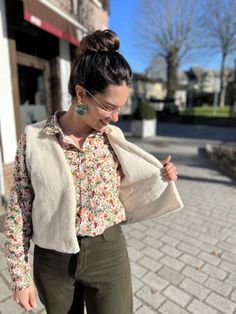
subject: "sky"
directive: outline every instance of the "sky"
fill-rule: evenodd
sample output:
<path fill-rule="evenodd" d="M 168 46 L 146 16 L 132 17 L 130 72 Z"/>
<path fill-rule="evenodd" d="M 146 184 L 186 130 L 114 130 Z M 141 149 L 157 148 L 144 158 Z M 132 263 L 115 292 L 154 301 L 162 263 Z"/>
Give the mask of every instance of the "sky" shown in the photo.
<path fill-rule="evenodd" d="M 143 59 L 137 52 L 137 47 L 135 50 L 135 44 L 133 39 L 134 29 L 133 23 L 134 19 L 134 16 L 137 11 L 137 0 L 111 0 L 110 5 L 109 28 L 117 33 L 120 39 L 120 50 L 121 54 L 125 57 L 131 66 L 132 70 L 135 72 L 143 72 L 147 66 L 146 62 Z"/>
<path fill-rule="evenodd" d="M 138 8 L 137 4 L 138 0 L 110 0 L 110 5 L 109 28 L 117 33 L 120 39 L 120 51 L 122 55 L 126 58 L 134 72 L 144 73 L 145 69 L 149 66 L 150 60 L 141 55 L 135 44 L 133 36 L 135 31 L 134 23 Z M 205 68 L 210 69 L 215 69 L 219 68 L 220 60 L 220 56 L 211 56 L 206 59 L 201 54 L 201 58 L 188 63 L 183 64 L 181 67 L 182 70 L 188 70 L 192 66 L 196 66 Z"/>

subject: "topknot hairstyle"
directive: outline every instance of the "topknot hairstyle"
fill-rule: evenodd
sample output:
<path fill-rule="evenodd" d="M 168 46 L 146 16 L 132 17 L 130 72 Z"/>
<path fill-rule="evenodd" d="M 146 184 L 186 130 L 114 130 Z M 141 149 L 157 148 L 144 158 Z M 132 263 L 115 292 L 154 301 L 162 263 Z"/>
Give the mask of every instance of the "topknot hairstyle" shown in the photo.
<path fill-rule="evenodd" d="M 95 94 L 99 92 L 103 93 L 109 84 L 120 85 L 124 83 L 131 87 L 132 79 L 132 71 L 129 64 L 122 55 L 118 52 L 119 46 L 119 39 L 116 33 L 108 29 L 102 31 L 98 30 L 89 35 L 85 36 L 81 41 L 78 50 L 78 54 L 72 64 L 68 87 L 69 92 L 72 98 L 76 97 L 75 85 L 81 85 L 91 93 Z"/>
<path fill-rule="evenodd" d="M 118 51 L 120 43 L 119 44 L 119 39 L 116 33 L 110 30 L 106 30 L 102 31 L 98 30 L 93 33 L 87 36 L 82 39 L 79 48 L 79 53 L 87 53 L 106 51 Z"/>

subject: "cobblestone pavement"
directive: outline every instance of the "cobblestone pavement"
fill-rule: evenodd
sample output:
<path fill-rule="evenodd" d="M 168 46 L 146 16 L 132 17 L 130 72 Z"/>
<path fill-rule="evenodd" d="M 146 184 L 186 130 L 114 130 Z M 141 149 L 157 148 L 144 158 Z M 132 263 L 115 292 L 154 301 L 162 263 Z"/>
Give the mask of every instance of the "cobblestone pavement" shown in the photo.
<path fill-rule="evenodd" d="M 161 218 L 123 227 L 127 241 L 132 270 L 135 314 L 183 314 L 187 313 L 196 314 L 232 314 L 236 312 L 236 186 L 232 181 L 214 168 L 206 158 L 202 149 L 206 143 L 218 143 L 223 140 L 236 140 L 236 129 L 210 127 L 169 125 L 161 123 L 158 127 L 158 137 L 143 141 L 131 138 L 129 139 L 162 160 L 167 154 L 171 154 L 178 169 L 179 177 L 177 185 L 185 206 L 181 211 Z M 1 255 L 0 260 L 0 314 L 24 314 L 23 310 L 13 302 L 11 298 L 10 283 L 4 260 Z M 38 309 L 32 313 L 46 313 L 38 302 Z M 2 251 L 3 237 L 0 232 L 0 248 Z"/>

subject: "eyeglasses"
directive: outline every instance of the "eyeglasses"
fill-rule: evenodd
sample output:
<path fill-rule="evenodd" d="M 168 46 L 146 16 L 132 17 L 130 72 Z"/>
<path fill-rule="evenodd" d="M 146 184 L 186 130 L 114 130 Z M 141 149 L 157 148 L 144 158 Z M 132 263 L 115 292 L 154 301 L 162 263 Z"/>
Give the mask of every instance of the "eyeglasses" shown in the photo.
<path fill-rule="evenodd" d="M 121 109 L 122 108 L 115 108 L 115 109 L 109 106 L 104 105 L 102 102 L 101 102 L 93 95 L 87 90 L 85 88 L 85 90 L 99 105 L 104 111 L 111 113 L 116 113 L 114 112 L 119 113 Z"/>

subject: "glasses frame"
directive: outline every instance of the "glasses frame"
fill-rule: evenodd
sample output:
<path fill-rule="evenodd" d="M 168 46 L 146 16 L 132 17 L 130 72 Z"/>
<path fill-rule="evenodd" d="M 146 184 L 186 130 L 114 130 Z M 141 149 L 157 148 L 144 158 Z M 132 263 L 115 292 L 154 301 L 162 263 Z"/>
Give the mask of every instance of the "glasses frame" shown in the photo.
<path fill-rule="evenodd" d="M 114 109 L 110 108 L 109 107 L 105 105 L 100 101 L 86 89 L 85 90 L 99 105 L 104 111 L 111 113 L 115 113 L 115 112 L 119 114 L 119 113 L 121 109 L 121 108 Z"/>

